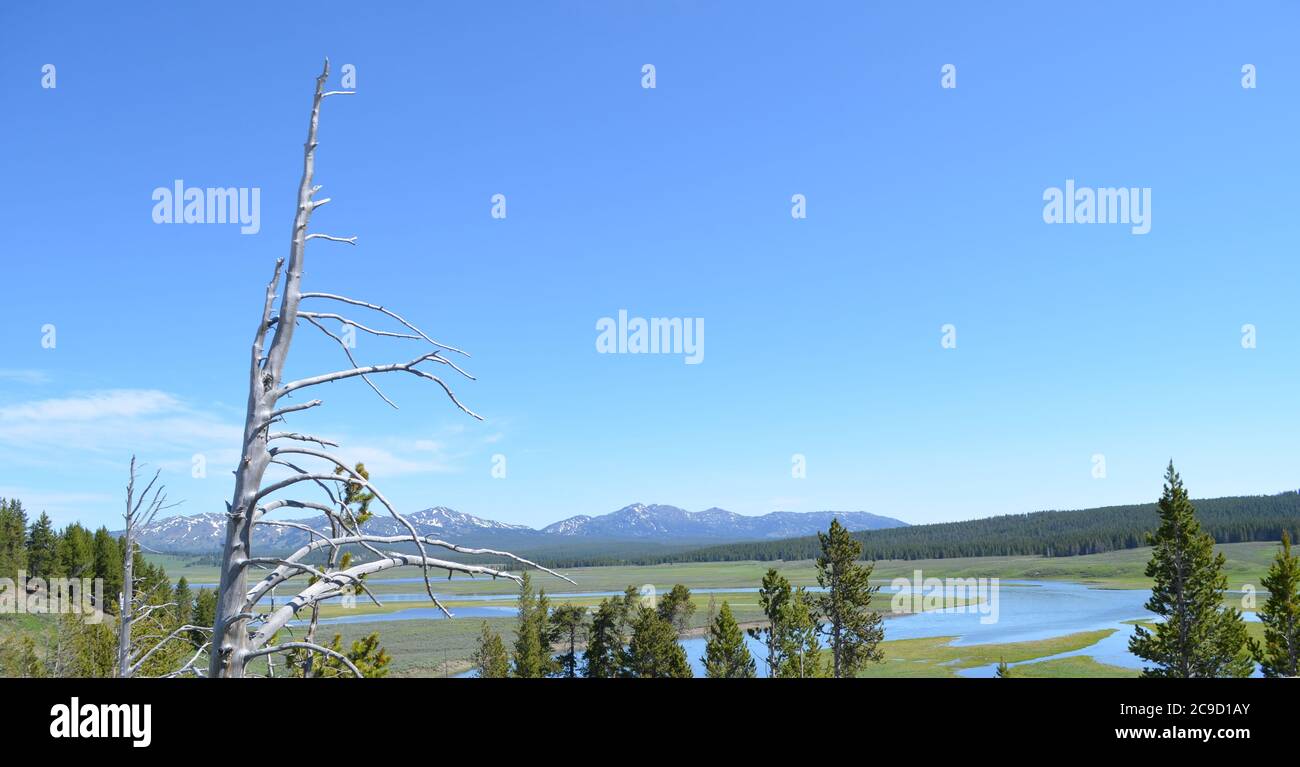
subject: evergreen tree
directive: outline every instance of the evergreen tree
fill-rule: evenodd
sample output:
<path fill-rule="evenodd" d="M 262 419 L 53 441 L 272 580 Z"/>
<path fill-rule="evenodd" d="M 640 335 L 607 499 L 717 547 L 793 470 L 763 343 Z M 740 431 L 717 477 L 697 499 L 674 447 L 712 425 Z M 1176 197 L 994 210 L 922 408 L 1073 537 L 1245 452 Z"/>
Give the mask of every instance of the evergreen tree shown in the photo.
<path fill-rule="evenodd" d="M 77 523 L 72 523 L 60 534 L 56 549 L 58 562 L 57 573 L 61 576 L 71 578 L 93 577 L 94 563 L 94 537 L 88 530 Z"/>
<path fill-rule="evenodd" d="M 856 563 L 863 547 L 835 518 L 827 533 L 817 533 L 821 551 L 816 560 L 817 581 L 827 591 L 817 597 L 816 604 L 820 615 L 828 622 L 822 630 L 827 636 L 832 655 L 832 671 L 835 678 L 853 677 L 866 662 L 878 662 L 883 658 L 879 646 L 884 634 L 882 617 L 871 609 L 871 600 L 880 587 L 871 585 L 869 579 L 873 569 L 873 564 Z"/>
<path fill-rule="evenodd" d="M 29 577 L 51 578 L 58 572 L 57 553 L 57 536 L 49 517 L 44 511 L 31 527 L 26 541 L 27 551 L 27 569 Z"/>
<path fill-rule="evenodd" d="M 379 632 L 374 632 L 362 638 L 354 641 L 346 651 L 343 646 L 341 634 L 336 633 L 328 647 L 347 658 L 365 678 L 380 678 L 387 675 L 391 657 L 379 643 Z M 287 657 L 287 665 L 292 671 L 292 675 L 301 678 L 356 678 L 356 674 L 338 657 L 295 647 Z M 307 662 L 310 654 L 312 663 Z"/>
<path fill-rule="evenodd" d="M 103 580 L 103 593 L 105 605 L 100 606 L 104 611 L 117 614 L 117 602 L 123 583 L 123 551 L 118 540 L 112 536 L 105 527 L 100 527 L 94 535 L 93 564 L 93 577 Z"/>
<path fill-rule="evenodd" d="M 820 627 L 807 592 L 803 587 L 798 587 L 780 607 L 778 664 L 775 672 L 775 676 L 793 678 L 813 678 L 823 676 Z"/>
<path fill-rule="evenodd" d="M 366 678 L 380 678 L 387 675 L 391 657 L 379 643 L 380 636 L 378 632 L 372 632 L 364 637 L 354 641 L 346 654 L 349 659 Z M 342 664 L 332 657 L 325 660 L 325 666 L 332 660 L 337 667 L 340 676 L 351 676 L 351 673 L 344 673 Z M 335 633 L 331 648 L 341 652 L 341 636 Z"/>
<path fill-rule="evenodd" d="M 592 618 L 588 633 L 588 643 L 584 654 L 583 675 L 589 678 L 612 678 L 620 675 L 626 664 L 625 649 L 631 611 L 635 594 L 634 590 L 621 599 L 609 598 L 602 600 Z"/>
<path fill-rule="evenodd" d="M 1223 554 L 1214 554 L 1212 537 L 1202 532 L 1187 492 L 1171 461 L 1166 471 L 1164 490 L 1159 502 L 1160 525 L 1149 541 L 1154 549 L 1145 574 L 1154 579 L 1151 597 L 1145 608 L 1165 619 L 1151 628 L 1137 627 L 1129 644 L 1130 652 L 1154 664 L 1143 671 L 1143 676 L 1184 678 L 1248 676 L 1254 668 L 1249 653 L 1247 632 L 1238 610 L 1220 606 L 1227 587 Z"/>
<path fill-rule="evenodd" d="M 0 577 L 9 578 L 17 578 L 20 571 L 27 571 L 26 539 L 27 518 L 20 502 L 14 499 L 0 499 Z"/>
<path fill-rule="evenodd" d="M 549 602 L 544 591 L 534 594 L 530 575 L 526 570 L 523 574 L 518 603 L 518 626 L 515 643 L 513 665 L 513 675 L 522 678 L 539 678 L 548 676 L 556 671 L 557 667 L 551 652 L 549 623 Z"/>
<path fill-rule="evenodd" d="M 578 657 L 577 646 L 587 627 L 588 612 L 587 608 L 567 603 L 556 608 L 552 613 L 550 619 L 550 634 L 549 641 L 551 645 L 559 644 L 564 650 L 556 659 L 560 675 L 570 678 L 578 677 Z"/>
<path fill-rule="evenodd" d="M 190 625 L 194 610 L 194 596 L 186 578 L 182 576 L 177 583 L 172 598 L 176 605 L 177 625 Z"/>
<path fill-rule="evenodd" d="M 677 640 L 677 633 L 672 623 L 664 618 L 655 610 L 643 606 L 638 608 L 632 627 L 632 635 L 627 648 L 623 675 L 635 678 L 690 678 L 692 674 L 685 651 Z"/>
<path fill-rule="evenodd" d="M 108 618 L 96 623 L 86 623 L 84 615 L 73 613 L 59 615 L 58 634 L 60 676 L 94 678 L 109 677 L 114 674 L 116 663 L 117 638 Z"/>
<path fill-rule="evenodd" d="M 0 677 L 23 678 L 41 678 L 47 676 L 46 664 L 37 651 L 34 638 L 27 634 L 15 641 L 8 641 L 0 645 Z"/>
<path fill-rule="evenodd" d="M 748 630 L 749 635 L 761 641 L 767 649 L 766 661 L 769 677 L 779 677 L 782 659 L 781 653 L 785 645 L 786 634 L 783 625 L 784 607 L 791 597 L 791 586 L 788 580 L 774 568 L 769 568 L 763 578 L 759 594 L 760 605 L 768 620 L 768 626 Z"/>
<path fill-rule="evenodd" d="M 480 678 L 506 678 L 509 674 L 509 661 L 505 647 L 500 635 L 492 630 L 487 621 L 483 621 L 478 646 L 471 659 L 474 668 Z"/>
<path fill-rule="evenodd" d="M 688 629 L 696 607 L 692 601 L 689 589 L 681 584 L 676 584 L 658 603 L 657 610 L 660 617 L 672 624 L 679 634 L 684 632 Z"/>
<path fill-rule="evenodd" d="M 1262 583 L 1269 595 L 1257 615 L 1264 627 L 1264 644 L 1251 640 L 1252 653 L 1259 662 L 1265 677 L 1300 677 L 1300 583 L 1300 557 L 1292 555 L 1290 534 L 1283 530 L 1281 547 Z"/>
<path fill-rule="evenodd" d="M 743 634 L 734 618 L 728 603 L 724 601 L 716 618 L 710 626 L 705 655 L 703 660 L 707 677 L 713 678 L 753 678 L 756 674 L 756 665 L 745 643 Z"/>
<path fill-rule="evenodd" d="M 200 588 L 195 599 L 193 616 L 191 622 L 194 626 L 209 627 L 214 626 L 217 603 L 216 588 Z M 198 631 L 194 631 L 191 640 L 201 644 L 204 640 L 204 634 Z"/>

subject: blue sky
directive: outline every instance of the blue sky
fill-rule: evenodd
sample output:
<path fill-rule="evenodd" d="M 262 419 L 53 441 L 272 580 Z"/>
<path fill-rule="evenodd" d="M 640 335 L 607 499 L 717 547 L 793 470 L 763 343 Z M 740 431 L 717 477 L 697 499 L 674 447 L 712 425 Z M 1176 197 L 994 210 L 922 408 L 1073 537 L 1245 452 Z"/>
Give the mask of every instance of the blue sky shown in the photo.
<path fill-rule="evenodd" d="M 1171 456 L 1196 497 L 1294 489 L 1300 333 L 1296 312 L 1300 56 L 1294 3 L 1180 4 L 1176 14 L 1116 1 L 1076 9 L 1037 3 L 562 3 L 316 4 L 225 5 L 215 17 L 196 5 L 10 4 L 0 11 L 0 198 L 5 284 L 0 316 L 0 491 L 64 523 L 117 521 L 129 454 L 161 468 L 184 513 L 223 510 L 242 419 L 249 343 L 274 258 L 286 255 L 311 89 L 323 57 L 355 67 L 357 95 L 325 102 L 316 177 L 333 202 L 314 217 L 314 231 L 359 236 L 359 247 L 312 242 L 304 285 L 384 304 L 473 356 L 457 394 L 487 420 L 474 422 L 416 379 L 379 381 L 402 408 L 394 412 L 356 380 L 317 391 L 327 405 L 295 419 L 293 428 L 336 437 L 406 511 L 436 505 L 537 527 L 575 513 L 600 514 L 636 501 L 741 511 L 861 509 L 919 522 L 1154 500 Z M 1152 231 L 1137 237 L 1124 225 L 1045 225 L 1042 193 L 1070 179 L 1082 186 L 1151 188 Z M 260 188 L 260 233 L 242 236 L 237 225 L 155 225 L 151 193 L 180 179 L 188 185 Z M 597 354 L 595 322 L 625 309 L 635 317 L 704 318 L 703 364 L 670 355 Z M 334 343 L 305 325 L 288 364 L 293 377 L 347 366 Z M 409 349 L 361 336 L 355 353 L 367 363 L 410 359 Z M 806 195 L 807 219 L 791 218 L 791 195 Z M 942 65 L 957 66 L 957 88 L 940 88 Z M 941 348 L 941 325 L 956 325 L 957 348 Z M 506 194 L 507 218 L 491 217 L 492 195 Z M 56 88 L 41 88 L 42 65 L 56 65 Z M 807 478 L 791 477 L 792 455 L 806 456 Z M 1256 66 L 1257 88 L 1241 87 L 1243 64 Z M 207 457 L 207 477 L 190 476 L 195 453 Z M 641 88 L 645 63 L 656 66 L 656 88 Z M 1241 346 L 1245 323 L 1256 326 L 1257 348 Z M 56 326 L 56 348 L 42 348 L 43 325 Z M 491 475 L 496 454 L 506 456 L 506 478 Z M 1094 478 L 1094 454 L 1105 455 L 1106 478 Z"/>

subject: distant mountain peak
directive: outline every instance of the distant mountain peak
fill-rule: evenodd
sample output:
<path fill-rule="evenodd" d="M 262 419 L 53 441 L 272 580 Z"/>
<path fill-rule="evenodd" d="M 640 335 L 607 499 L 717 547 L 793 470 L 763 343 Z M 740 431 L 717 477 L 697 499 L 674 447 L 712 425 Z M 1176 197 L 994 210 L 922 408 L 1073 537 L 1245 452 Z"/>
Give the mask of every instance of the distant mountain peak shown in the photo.
<path fill-rule="evenodd" d="M 637 502 L 601 516 L 578 515 L 544 527 L 543 532 L 555 535 L 616 539 L 655 539 L 663 541 L 686 541 L 755 540 L 804 536 L 827 528 L 832 518 L 838 518 L 844 526 L 853 531 L 907 526 L 899 520 L 860 511 L 832 512 L 775 512 L 758 516 L 745 516 L 716 507 L 697 512 L 691 512 L 675 506 Z"/>
<path fill-rule="evenodd" d="M 618 541 L 639 541 L 673 543 L 715 543 L 805 536 L 827 528 L 835 516 L 851 531 L 906 526 L 902 521 L 863 512 L 774 512 L 759 516 L 748 516 L 713 507 L 695 513 L 670 505 L 637 502 L 601 516 L 575 515 L 539 529 L 482 518 L 439 505 L 404 515 L 420 534 L 472 545 L 530 546 L 572 538 Z M 183 553 L 204 553 L 218 550 L 225 534 L 226 514 L 211 512 L 188 516 L 175 516 L 159 519 L 141 530 L 141 542 L 153 550 Z M 304 544 L 311 534 L 295 527 L 259 526 L 255 530 L 255 546 L 264 551 L 293 550 Z M 376 513 L 363 529 L 378 535 L 405 534 L 406 528 L 386 514 Z M 326 516 L 320 515 L 314 518 L 290 520 L 323 532 L 330 530 Z"/>

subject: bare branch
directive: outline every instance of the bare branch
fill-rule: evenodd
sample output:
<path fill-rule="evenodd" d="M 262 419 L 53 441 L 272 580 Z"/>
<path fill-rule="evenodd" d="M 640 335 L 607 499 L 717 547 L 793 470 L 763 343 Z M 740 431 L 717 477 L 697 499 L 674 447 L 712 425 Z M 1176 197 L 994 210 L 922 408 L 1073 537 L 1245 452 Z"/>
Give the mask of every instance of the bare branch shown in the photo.
<path fill-rule="evenodd" d="M 465 573 L 472 575 L 478 574 L 509 579 L 521 583 L 521 578 L 514 574 L 487 567 L 394 552 L 383 559 L 362 563 L 335 574 L 361 576 L 405 566 L 414 566 Z M 284 605 L 275 609 L 267 619 L 250 638 L 251 647 L 261 647 L 300 610 L 311 604 L 338 594 L 337 588 L 329 582 L 318 581 L 297 594 Z M 452 617 L 450 612 L 439 603 L 435 602 L 446 616 Z"/>
<path fill-rule="evenodd" d="M 258 501 L 270 494 L 302 481 L 311 481 L 325 489 L 333 502 L 337 504 L 338 500 L 323 482 L 347 482 L 347 480 L 337 475 L 324 475 L 312 474 L 289 463 L 281 461 L 271 461 L 274 463 L 295 469 L 298 473 L 293 476 L 272 484 L 261 489 L 253 500 Z"/>
<path fill-rule="evenodd" d="M 266 333 L 274 323 L 272 316 L 275 297 L 275 290 L 279 282 L 281 270 L 284 263 L 284 258 L 278 258 L 274 267 L 273 276 L 266 289 L 264 308 L 252 348 L 252 364 L 250 368 L 254 376 L 253 385 L 258 384 L 256 377 L 261 367 Z"/>
<path fill-rule="evenodd" d="M 335 505 L 347 512 L 347 505 L 341 502 L 323 478 L 309 476 L 310 472 L 288 461 L 281 459 L 273 459 L 271 463 L 283 465 L 295 471 L 305 479 L 309 479 L 322 489 Z M 284 501 L 283 505 L 313 508 L 323 511 L 327 516 L 343 525 L 344 529 L 354 534 L 360 535 L 360 531 L 356 524 L 355 520 L 350 521 L 347 517 L 337 512 L 333 508 L 318 504 L 313 504 L 296 501 Z M 276 501 L 258 508 L 263 513 L 280 507 L 282 501 Z M 383 553 L 366 543 L 360 545 L 369 551 L 377 557 L 382 557 Z M 337 482 L 341 480 L 337 475 L 329 476 L 328 481 Z M 271 453 L 280 452 L 288 452 L 287 449 L 272 449 Z M 337 459 L 329 459 L 338 465 Z"/>
<path fill-rule="evenodd" d="M 271 448 L 271 455 L 285 453 L 306 455 L 329 461 L 350 477 L 351 481 L 364 487 L 380 502 L 394 519 L 408 530 L 410 538 L 418 548 L 422 558 L 427 554 L 416 529 L 406 518 L 396 511 L 395 507 L 389 502 L 380 490 L 354 469 L 346 464 L 343 460 L 327 452 L 307 448 L 293 447 Z M 433 592 L 427 569 L 422 569 L 426 592 L 435 605 L 446 612 Z"/>
<path fill-rule="evenodd" d="M 318 399 L 307 402 L 274 410 L 266 422 L 262 426 L 263 428 L 270 423 L 275 421 L 290 413 L 297 412 L 320 406 L 323 402 Z"/>
<path fill-rule="evenodd" d="M 145 605 L 136 610 L 132 611 L 131 619 L 138 621 L 145 619 L 155 611 L 161 609 L 178 606 L 176 602 L 167 602 L 161 604 Z"/>
<path fill-rule="evenodd" d="M 437 347 L 469 357 L 468 353 L 460 349 L 444 344 L 433 339 L 418 328 L 394 312 L 382 306 L 336 294 L 317 292 L 303 292 L 300 297 L 304 299 L 311 298 L 319 298 L 338 301 L 352 305 L 359 306 L 379 312 L 396 320 L 429 343 Z"/>
<path fill-rule="evenodd" d="M 327 547 L 337 547 L 364 542 L 376 544 L 389 544 L 411 542 L 411 537 L 404 535 L 348 535 L 311 541 L 285 557 L 286 562 L 296 562 L 314 552 Z M 573 580 L 557 572 L 509 552 L 484 548 L 475 548 L 462 546 L 428 536 L 422 536 L 419 540 L 424 544 L 441 547 L 459 553 L 477 555 L 501 556 L 573 584 Z M 287 568 L 279 568 L 267 575 L 265 580 L 249 592 L 249 599 L 259 599 L 266 591 L 293 576 Z"/>
<path fill-rule="evenodd" d="M 312 435 L 293 432 L 271 432 L 267 438 L 268 442 L 280 439 L 285 439 L 316 443 L 324 446 L 339 447 L 338 443 L 312 436 Z"/>
<path fill-rule="evenodd" d="M 364 325 L 336 313 L 321 313 L 300 311 L 298 316 L 307 318 L 328 319 L 336 320 L 377 336 L 382 336 L 413 340 L 420 340 L 420 336 L 416 335 L 377 330 Z"/>
<path fill-rule="evenodd" d="M 206 675 L 195 667 L 195 663 L 205 650 L 210 647 L 211 641 L 209 640 L 200 644 L 196 649 L 196 651 L 186 664 L 179 669 L 170 673 L 164 675 L 163 678 L 173 678 L 188 673 L 192 673 L 198 677 L 202 677 Z"/>
<path fill-rule="evenodd" d="M 418 357 L 408 362 L 376 365 L 362 366 L 348 370 L 338 371 L 298 380 L 282 385 L 276 392 L 277 398 L 299 389 L 354 377 L 380 373 L 397 372 L 406 372 L 437 383 L 444 391 L 450 400 L 462 411 L 478 420 L 483 420 L 482 417 L 465 407 L 456 397 L 448 385 L 439 378 L 415 367 L 419 363 L 435 359 L 441 362 L 447 362 L 435 352 Z"/>
<path fill-rule="evenodd" d="M 284 643 L 271 647 L 265 647 L 251 652 L 246 655 L 248 659 L 279 652 L 283 652 L 295 649 L 303 649 L 324 654 L 334 658 L 346 665 L 357 678 L 364 678 L 362 672 L 344 655 L 327 647 L 304 641 L 296 641 Z"/>
<path fill-rule="evenodd" d="M 318 239 L 322 239 L 330 241 L 356 245 L 357 237 L 355 236 L 345 238 L 322 234 L 314 233 L 306 236 L 305 240 Z"/>
<path fill-rule="evenodd" d="M 327 514 L 333 514 L 334 508 L 323 504 L 293 499 L 279 499 L 258 508 L 260 513 L 270 512 L 284 507 L 319 510 Z M 307 526 L 296 523 L 280 521 L 273 521 L 261 519 L 259 513 L 258 524 L 276 525 L 290 527 L 298 527 L 321 534 Z"/>
<path fill-rule="evenodd" d="M 338 343 L 343 350 L 349 361 L 354 367 L 358 364 L 353 356 L 349 347 L 343 340 L 326 328 L 315 317 L 307 316 L 306 318 L 309 322 Z M 360 376 L 381 399 L 395 409 L 397 409 L 397 405 L 386 396 L 382 392 L 366 374 Z"/>
<path fill-rule="evenodd" d="M 198 631 L 211 632 L 211 628 L 187 624 L 177 628 L 156 644 L 146 651 L 127 660 L 130 664 L 124 677 L 133 676 L 140 671 L 144 664 L 153 654 L 170 641 L 185 633 L 192 631 Z"/>

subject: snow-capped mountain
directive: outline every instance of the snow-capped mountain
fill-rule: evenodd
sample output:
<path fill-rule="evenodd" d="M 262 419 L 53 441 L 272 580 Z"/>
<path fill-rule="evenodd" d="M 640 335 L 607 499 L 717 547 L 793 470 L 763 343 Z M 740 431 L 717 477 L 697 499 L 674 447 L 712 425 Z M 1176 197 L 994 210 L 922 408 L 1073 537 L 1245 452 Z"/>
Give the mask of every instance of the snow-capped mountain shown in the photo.
<path fill-rule="evenodd" d="M 537 538 L 542 534 L 526 526 L 514 525 L 481 518 L 444 507 L 435 507 L 404 515 L 419 534 L 449 540 L 456 543 L 474 545 L 508 540 L 516 545 L 520 538 Z M 205 553 L 221 549 L 225 532 L 226 516 L 221 513 L 206 513 L 193 516 L 176 516 L 160 519 L 140 531 L 140 542 L 146 547 L 157 551 L 183 553 Z M 299 527 L 267 524 L 257 526 L 254 532 L 254 546 L 263 551 L 281 551 L 295 549 L 307 541 L 310 534 Z M 408 533 L 406 528 L 380 508 L 371 507 L 375 515 L 362 527 L 366 533 L 378 535 L 395 535 Z M 328 533 L 330 528 L 326 516 L 319 515 L 308 519 L 269 518 L 274 522 L 286 522 Z"/>
<path fill-rule="evenodd" d="M 648 539 L 664 541 L 708 540 L 719 541 L 774 539 L 807 536 L 828 528 L 833 518 L 852 531 L 881 529 L 907 525 L 899 520 L 859 511 L 825 511 L 801 513 L 780 511 L 758 516 L 746 516 L 714 507 L 700 512 L 691 512 L 672 506 L 637 503 L 599 517 L 575 516 L 543 528 L 542 532 L 557 535 L 617 539 Z"/>
<path fill-rule="evenodd" d="M 674 506 L 637 503 L 600 516 L 577 515 L 538 529 L 481 518 L 444 507 L 435 507 L 405 515 L 419 534 L 468 545 L 526 548 L 577 539 L 679 543 L 709 543 L 808 536 L 827 528 L 834 517 L 850 530 L 869 530 L 905 526 L 902 521 L 865 512 L 774 512 L 759 516 L 747 516 L 716 508 L 693 513 Z M 206 513 L 190 516 L 174 516 L 157 520 L 140 531 L 140 542 L 150 550 L 179 553 L 205 553 L 220 550 L 227 522 L 223 513 Z M 292 550 L 304 544 L 310 535 L 301 525 L 327 533 L 330 527 L 324 514 L 306 519 L 271 518 L 292 525 L 258 525 L 254 537 L 254 547 L 263 552 Z M 363 528 L 374 535 L 400 535 L 408 531 L 381 508 L 372 507 L 374 516 Z"/>
<path fill-rule="evenodd" d="M 212 512 L 189 516 L 174 516 L 158 519 L 140 531 L 140 541 L 146 548 L 168 552 L 205 552 L 220 548 L 226 528 L 226 517 L 224 513 Z M 120 530 L 113 535 L 121 535 Z M 267 528 L 275 530 L 280 528 Z"/>

